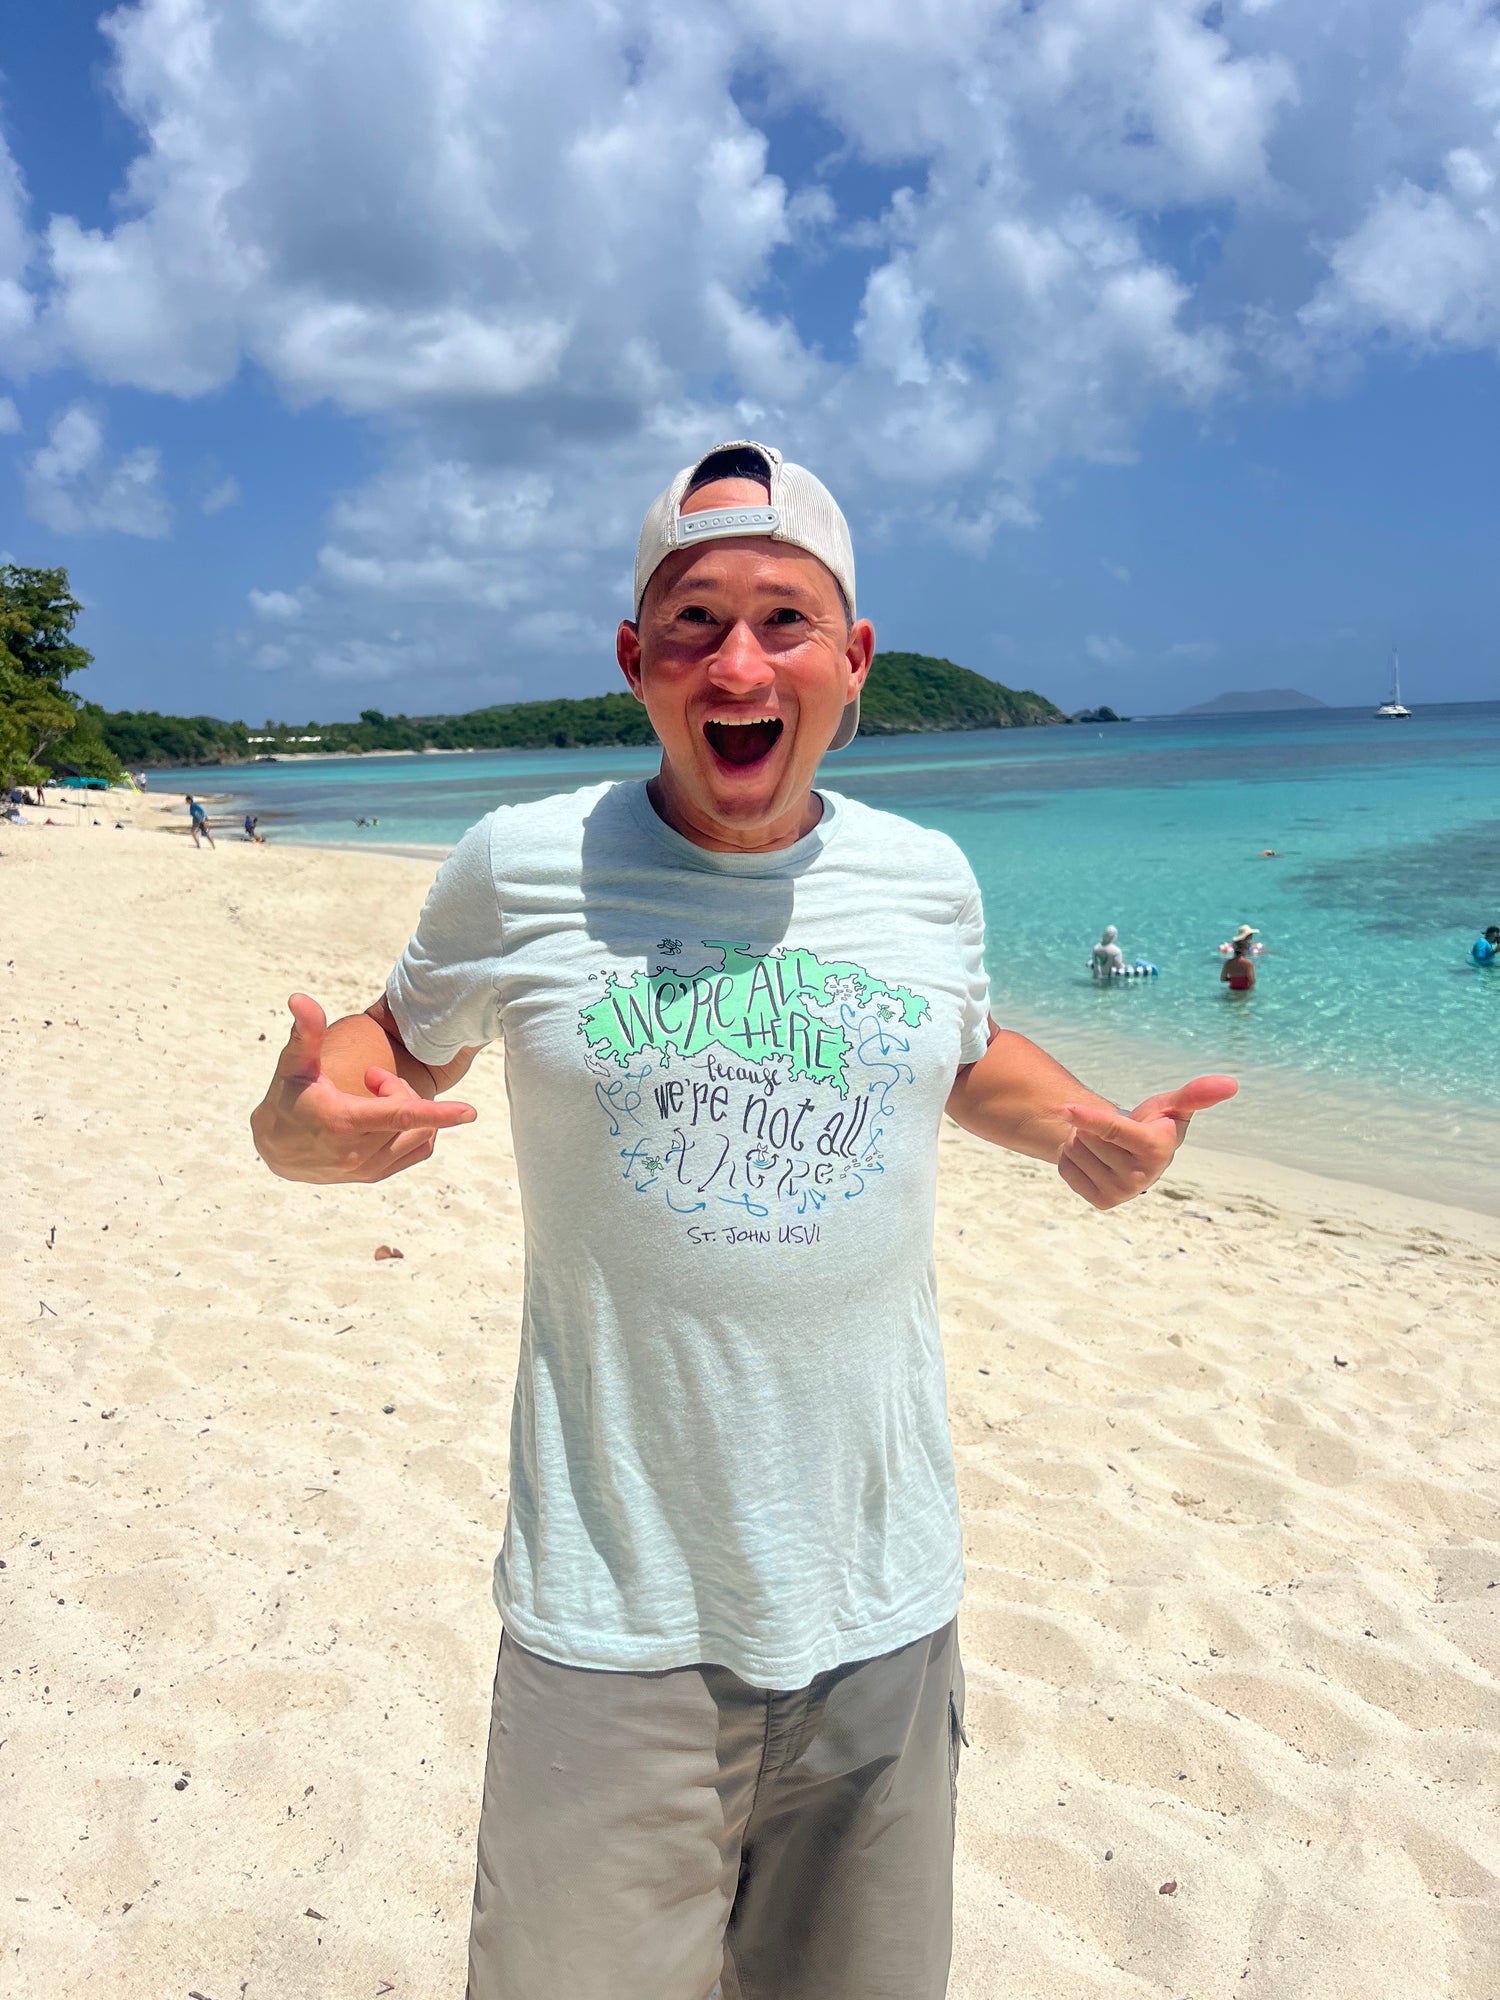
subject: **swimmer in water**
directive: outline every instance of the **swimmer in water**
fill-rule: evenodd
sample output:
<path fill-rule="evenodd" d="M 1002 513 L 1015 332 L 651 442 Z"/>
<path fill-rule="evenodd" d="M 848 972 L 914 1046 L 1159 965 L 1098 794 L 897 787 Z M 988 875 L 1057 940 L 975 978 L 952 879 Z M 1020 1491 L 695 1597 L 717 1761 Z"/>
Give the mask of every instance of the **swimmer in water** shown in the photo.
<path fill-rule="evenodd" d="M 1490 925 L 1471 947 L 1471 957 L 1477 965 L 1493 965 L 1500 964 L 1500 925 Z"/>
<path fill-rule="evenodd" d="M 1091 948 L 1091 969 L 1095 980 L 1105 980 L 1124 975 L 1128 969 L 1122 948 L 1118 944 L 1118 928 L 1112 924 L 1105 927 L 1100 941 Z"/>
<path fill-rule="evenodd" d="M 1258 934 L 1255 927 L 1241 925 L 1230 942 L 1230 954 L 1221 967 L 1220 980 L 1234 992 L 1249 992 L 1256 984 L 1256 973 L 1253 960 L 1254 940 Z"/>

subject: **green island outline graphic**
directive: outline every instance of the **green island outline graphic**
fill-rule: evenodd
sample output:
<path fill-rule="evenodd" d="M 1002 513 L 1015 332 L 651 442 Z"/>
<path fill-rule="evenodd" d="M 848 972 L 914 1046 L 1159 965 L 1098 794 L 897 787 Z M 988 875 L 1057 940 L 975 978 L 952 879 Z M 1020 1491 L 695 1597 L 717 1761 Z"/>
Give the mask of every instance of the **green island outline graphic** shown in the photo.
<path fill-rule="evenodd" d="M 825 961 L 802 947 L 779 947 L 762 954 L 738 943 L 702 940 L 704 950 L 722 953 L 722 964 L 689 972 L 673 967 L 633 973 L 627 980 L 609 973 L 602 995 L 580 1012 L 580 1030 L 593 1053 L 627 1068 L 644 1053 L 691 1058 L 712 1047 L 743 1063 L 784 1065 L 787 1078 L 830 1083 L 840 1096 L 848 1094 L 845 1066 L 852 1045 L 843 1026 L 815 1011 L 855 997 L 865 1007 L 884 999 L 896 1005 L 907 1028 L 916 1028 L 929 1013 L 928 999 L 903 987 L 887 985 L 852 961 Z"/>

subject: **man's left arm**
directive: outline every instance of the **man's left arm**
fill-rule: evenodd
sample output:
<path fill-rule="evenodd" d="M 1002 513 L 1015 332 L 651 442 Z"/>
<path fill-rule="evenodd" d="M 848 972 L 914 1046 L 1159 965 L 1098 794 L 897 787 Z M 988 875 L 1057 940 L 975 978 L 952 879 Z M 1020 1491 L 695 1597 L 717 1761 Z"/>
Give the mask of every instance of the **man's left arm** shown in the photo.
<path fill-rule="evenodd" d="M 1152 1096 L 1127 1114 L 1086 1087 L 1035 1043 L 990 1021 L 990 1044 L 982 1059 L 959 1069 L 946 1108 L 957 1124 L 991 1143 L 1055 1165 L 1066 1185 L 1098 1209 L 1109 1210 L 1145 1191 L 1160 1177 L 1184 1139 L 1192 1116 L 1235 1095 L 1239 1085 L 1230 1076 L 1201 1076 L 1176 1090 Z"/>

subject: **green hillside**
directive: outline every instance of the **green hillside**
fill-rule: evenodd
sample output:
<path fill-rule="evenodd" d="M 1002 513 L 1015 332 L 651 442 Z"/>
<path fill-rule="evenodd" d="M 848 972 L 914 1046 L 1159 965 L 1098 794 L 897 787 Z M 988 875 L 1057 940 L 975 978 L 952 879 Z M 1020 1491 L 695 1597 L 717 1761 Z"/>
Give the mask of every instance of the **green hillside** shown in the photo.
<path fill-rule="evenodd" d="M 297 725 L 270 722 L 259 728 L 207 717 L 179 718 L 148 712 L 118 712 L 104 717 L 104 734 L 113 751 L 128 768 L 229 763 L 267 755 L 279 758 L 328 753 L 372 754 L 426 750 L 572 748 L 647 744 L 655 740 L 644 710 L 628 693 L 488 707 L 455 715 L 412 717 L 365 710 L 358 721 Z"/>
<path fill-rule="evenodd" d="M 861 735 L 1017 727 L 1063 723 L 1069 719 L 1049 700 L 1033 692 L 1013 690 L 945 659 L 905 652 L 885 652 L 876 654 L 861 702 Z"/>
<path fill-rule="evenodd" d="M 423 750 L 568 748 L 650 744 L 654 738 L 644 710 L 627 692 L 599 696 L 494 706 L 455 715 L 411 717 L 366 709 L 357 722 L 249 725 L 202 716 L 185 719 L 142 710 L 100 714 L 102 733 L 111 751 L 129 769 L 233 763 L 264 755 L 283 757 L 334 752 L 373 754 Z M 862 702 L 861 733 L 882 734 L 1055 724 L 1069 720 L 1052 703 L 1036 693 L 1014 691 L 946 660 L 908 653 L 877 653 Z"/>

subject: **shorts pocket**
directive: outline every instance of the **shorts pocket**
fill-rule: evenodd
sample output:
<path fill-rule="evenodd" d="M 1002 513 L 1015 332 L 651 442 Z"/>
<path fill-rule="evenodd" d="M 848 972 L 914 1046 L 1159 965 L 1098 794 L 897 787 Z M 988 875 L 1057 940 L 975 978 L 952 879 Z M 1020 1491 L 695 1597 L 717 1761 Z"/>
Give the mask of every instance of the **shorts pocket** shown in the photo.
<path fill-rule="evenodd" d="M 962 1666 L 955 1654 L 955 1675 L 949 1698 L 949 1739 L 950 1795 L 954 1829 L 956 1833 L 957 1798 L 959 1769 L 962 1749 L 969 1744 L 963 1721 L 965 1686 Z"/>

